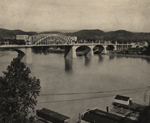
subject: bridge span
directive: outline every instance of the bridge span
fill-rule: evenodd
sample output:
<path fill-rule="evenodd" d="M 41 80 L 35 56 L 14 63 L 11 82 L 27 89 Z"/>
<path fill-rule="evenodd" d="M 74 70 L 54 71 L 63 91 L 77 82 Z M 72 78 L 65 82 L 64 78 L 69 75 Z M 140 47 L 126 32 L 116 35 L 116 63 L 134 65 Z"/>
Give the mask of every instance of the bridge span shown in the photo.
<path fill-rule="evenodd" d="M 107 46 L 111 46 L 114 47 L 113 50 L 119 50 L 131 47 L 133 45 L 129 44 L 119 44 L 116 42 L 115 44 L 111 43 L 95 43 L 91 42 L 93 43 L 74 43 L 66 44 L 68 43 L 60 44 L 42 44 L 38 43 L 40 44 L 23 45 L 2 45 L 1 44 L 0 49 L 13 49 L 18 52 L 18 57 L 22 59 L 21 55 L 19 54 L 24 54 L 22 55 L 26 57 L 24 58 L 26 63 L 32 63 L 32 51 L 31 49 L 35 47 L 59 47 L 57 46 L 61 47 L 65 47 L 65 51 L 64 56 L 66 58 L 75 58 L 77 57 L 77 53 L 76 53 L 78 48 L 81 47 L 86 47 L 85 54 L 86 55 L 91 55 L 91 57 L 94 53 L 94 48 L 98 48 L 95 50 L 99 51 L 99 47 L 103 47 L 103 49 L 102 53 L 107 54 L 108 52 L 107 48 L 109 47 Z"/>
<path fill-rule="evenodd" d="M 32 63 L 32 51 L 31 49 L 35 47 L 64 47 L 65 49 L 64 57 L 67 58 L 75 58 L 77 57 L 77 53 L 76 53 L 79 48 L 84 47 L 85 49 L 85 55 L 91 55 L 91 57 L 94 53 L 94 51 L 98 51 L 96 52 L 101 53 L 107 54 L 108 52 L 108 47 L 113 47 L 113 50 L 119 50 L 131 47 L 133 45 L 131 44 L 121 44 L 117 43 L 117 41 L 114 43 L 113 43 L 109 41 L 103 41 L 95 42 L 87 43 L 89 42 L 79 43 L 77 41 L 77 37 L 75 36 L 68 36 L 60 34 L 39 34 L 31 36 L 22 35 L 18 35 L 16 39 L 19 40 L 23 37 L 24 40 L 26 45 L 8 45 L 10 44 L 4 45 L 0 45 L 0 49 L 13 49 L 18 52 L 18 56 L 21 60 L 23 58 L 27 59 L 24 61 L 27 63 Z M 99 49 L 102 48 L 102 50 Z M 26 57 L 21 57 L 24 56 Z"/>

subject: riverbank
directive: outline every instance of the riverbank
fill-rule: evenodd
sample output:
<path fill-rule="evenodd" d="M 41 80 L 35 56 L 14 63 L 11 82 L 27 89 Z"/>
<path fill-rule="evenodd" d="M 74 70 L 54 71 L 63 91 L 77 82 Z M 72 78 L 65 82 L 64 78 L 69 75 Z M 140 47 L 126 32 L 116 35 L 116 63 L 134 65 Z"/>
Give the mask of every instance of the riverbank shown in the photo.
<path fill-rule="evenodd" d="M 150 60 L 150 56 L 144 55 L 137 55 L 125 54 L 113 54 L 110 53 L 106 55 L 115 56 L 126 57 L 139 58 L 149 58 Z"/>

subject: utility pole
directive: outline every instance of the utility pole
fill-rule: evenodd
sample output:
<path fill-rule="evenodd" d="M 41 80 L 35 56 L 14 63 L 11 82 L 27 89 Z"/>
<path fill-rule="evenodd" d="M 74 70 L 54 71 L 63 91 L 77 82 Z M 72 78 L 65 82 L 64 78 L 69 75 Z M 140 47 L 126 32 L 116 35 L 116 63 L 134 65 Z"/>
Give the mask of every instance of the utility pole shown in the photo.
<path fill-rule="evenodd" d="M 145 102 L 148 103 L 149 107 L 150 105 L 150 91 L 149 93 L 150 89 L 150 86 L 148 86 L 148 88 L 145 92 Z"/>
<path fill-rule="evenodd" d="M 149 96 L 149 107 L 150 105 L 150 94 Z"/>
<path fill-rule="evenodd" d="M 79 122 L 77 123 L 81 123 L 81 114 L 79 112 Z"/>

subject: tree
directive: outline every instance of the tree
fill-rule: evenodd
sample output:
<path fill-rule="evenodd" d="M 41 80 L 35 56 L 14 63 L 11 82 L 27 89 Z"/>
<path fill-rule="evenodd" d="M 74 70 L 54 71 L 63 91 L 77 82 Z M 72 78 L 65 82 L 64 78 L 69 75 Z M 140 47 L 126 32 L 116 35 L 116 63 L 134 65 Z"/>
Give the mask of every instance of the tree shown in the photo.
<path fill-rule="evenodd" d="M 33 119 L 31 113 L 33 114 L 35 106 L 37 102 L 36 98 L 39 96 L 40 88 L 40 80 L 35 78 L 36 77 L 30 77 L 30 75 L 29 75 L 31 72 L 29 68 L 22 62 L 17 58 L 15 58 L 7 68 L 7 71 L 2 73 L 4 73 L 4 76 L 0 77 L 0 120 L 4 123 L 25 123 L 32 119 Z"/>
<path fill-rule="evenodd" d="M 149 44 L 145 52 L 146 55 L 150 55 L 150 44 Z"/>
<path fill-rule="evenodd" d="M 150 123 L 150 106 L 146 106 L 142 112 L 141 111 L 140 115 L 138 119 L 138 123 Z"/>

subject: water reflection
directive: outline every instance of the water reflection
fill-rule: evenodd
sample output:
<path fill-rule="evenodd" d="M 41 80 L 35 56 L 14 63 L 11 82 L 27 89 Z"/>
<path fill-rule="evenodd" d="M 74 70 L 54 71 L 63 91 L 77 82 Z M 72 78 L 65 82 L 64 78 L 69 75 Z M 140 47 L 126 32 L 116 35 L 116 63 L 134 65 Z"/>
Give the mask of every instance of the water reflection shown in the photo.
<path fill-rule="evenodd" d="M 43 51 L 39 49 L 32 49 L 32 52 L 36 54 L 43 54 Z"/>
<path fill-rule="evenodd" d="M 114 59 L 114 55 L 109 55 L 109 60 L 113 60 Z"/>
<path fill-rule="evenodd" d="M 69 72 L 72 71 L 72 67 L 73 61 L 72 59 L 65 58 L 65 71 Z"/>
<path fill-rule="evenodd" d="M 87 56 L 84 56 L 85 60 L 85 65 L 88 66 L 90 64 L 91 60 L 92 59 Z"/>
<path fill-rule="evenodd" d="M 142 58 L 147 61 L 148 64 L 150 64 L 150 58 Z"/>
<path fill-rule="evenodd" d="M 32 52 L 36 54 L 42 54 L 46 55 L 50 53 L 56 53 L 60 54 L 64 53 L 63 49 L 59 50 L 56 49 L 56 48 L 52 50 L 48 47 L 44 48 L 32 48 Z"/>
<path fill-rule="evenodd" d="M 116 58 L 122 58 L 124 56 L 120 55 L 116 55 Z"/>
<path fill-rule="evenodd" d="M 34 52 L 36 54 L 42 54 L 47 55 L 49 52 L 46 50 L 34 49 L 31 51 Z"/>
<path fill-rule="evenodd" d="M 99 60 L 99 62 L 103 62 L 103 56 L 100 54 L 98 54 Z"/>

